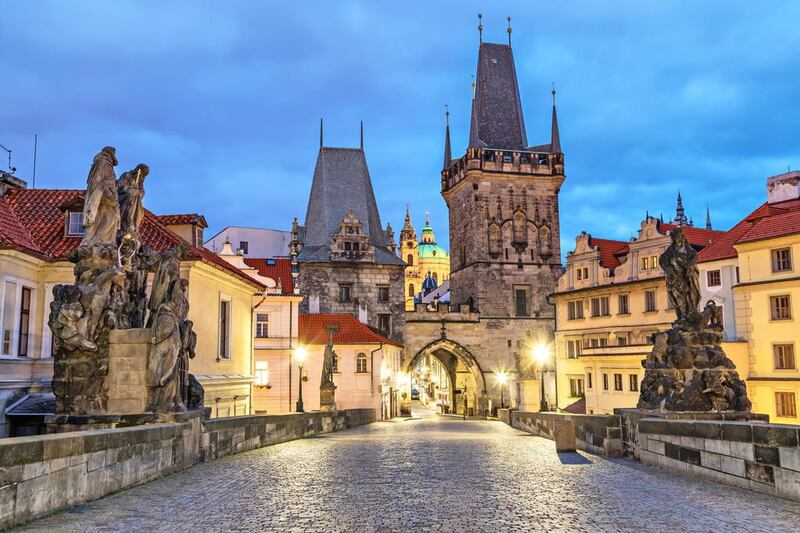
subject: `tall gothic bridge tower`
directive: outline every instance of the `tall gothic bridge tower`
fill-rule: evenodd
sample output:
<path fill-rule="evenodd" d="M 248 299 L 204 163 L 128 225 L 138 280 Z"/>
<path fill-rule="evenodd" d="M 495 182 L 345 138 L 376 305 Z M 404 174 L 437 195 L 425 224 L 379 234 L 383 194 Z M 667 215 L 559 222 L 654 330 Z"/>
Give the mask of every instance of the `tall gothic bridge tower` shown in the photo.
<path fill-rule="evenodd" d="M 538 405 L 538 387 L 530 387 L 528 394 L 519 384 L 522 379 L 533 377 L 538 368 L 531 359 L 535 346 L 551 342 L 555 325 L 554 307 L 546 299 L 554 292 L 561 269 L 558 193 L 565 178 L 556 111 L 554 90 L 550 143 L 534 146 L 528 144 L 511 45 L 482 43 L 479 48 L 477 73 L 472 103 L 469 144 L 463 157 L 452 159 L 448 118 L 445 136 L 444 161 L 441 177 L 442 195 L 448 206 L 451 255 L 451 305 L 432 310 L 420 305 L 406 317 L 406 349 L 408 368 L 413 369 L 421 358 L 436 357 L 449 372 L 454 391 L 451 400 L 460 413 L 465 399 L 474 414 L 480 414 L 490 399 L 498 406 L 502 386 L 496 376 L 507 372 L 512 384 L 505 390 L 505 398 Z"/>

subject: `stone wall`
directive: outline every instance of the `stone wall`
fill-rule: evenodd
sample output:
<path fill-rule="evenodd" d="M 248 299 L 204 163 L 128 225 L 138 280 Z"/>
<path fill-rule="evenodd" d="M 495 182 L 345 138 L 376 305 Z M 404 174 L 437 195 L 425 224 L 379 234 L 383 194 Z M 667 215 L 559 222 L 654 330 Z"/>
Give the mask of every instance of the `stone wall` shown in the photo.
<path fill-rule="evenodd" d="M 181 422 L 10 438 L 0 440 L 0 529 L 29 520 L 188 468 L 197 463 L 276 443 L 369 423 L 375 420 L 375 411 L 368 409 L 356 409 L 347 411 L 263 416 L 247 416 L 202 421 L 198 412 L 185 416 Z"/>
<path fill-rule="evenodd" d="M 595 454 L 607 456 L 618 457 L 622 455 L 622 434 L 620 417 L 615 415 L 588 415 L 552 413 L 537 413 L 513 411 L 510 414 L 510 426 L 554 441 L 554 422 L 559 419 L 571 421 L 575 424 L 575 431 L 577 448 Z"/>
<path fill-rule="evenodd" d="M 318 298 L 319 306 L 318 313 L 348 313 L 359 319 L 359 307 L 366 304 L 368 324 L 374 328 L 378 327 L 378 314 L 390 314 L 391 331 L 387 336 L 400 343 L 404 343 L 405 317 L 404 265 L 386 265 L 371 263 L 300 263 L 298 285 L 306 296 L 300 305 L 300 313 L 308 313 L 314 311 L 310 307 L 312 299 Z M 352 286 L 350 302 L 339 302 L 339 284 L 348 284 Z M 389 302 L 378 302 L 378 286 L 389 286 Z"/>
<path fill-rule="evenodd" d="M 645 418 L 639 422 L 639 456 L 642 463 L 661 467 L 760 492 L 800 501 L 800 426 L 759 423 L 709 420 L 676 420 L 652 418 Z"/>

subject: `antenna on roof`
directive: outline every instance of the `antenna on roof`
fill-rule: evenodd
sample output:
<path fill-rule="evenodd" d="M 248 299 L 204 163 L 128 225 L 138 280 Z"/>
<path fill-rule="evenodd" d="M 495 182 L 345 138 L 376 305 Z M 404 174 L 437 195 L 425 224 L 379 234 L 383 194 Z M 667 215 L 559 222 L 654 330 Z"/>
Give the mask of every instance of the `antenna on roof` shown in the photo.
<path fill-rule="evenodd" d="M 511 45 L 511 36 L 512 32 L 511 23 L 511 18 L 509 15 L 507 18 L 508 23 L 508 27 L 507 31 L 508 35 L 508 42 L 509 48 Z"/>
<path fill-rule="evenodd" d="M 8 153 L 8 167 L 12 175 L 15 171 L 16 173 L 16 168 L 11 165 L 11 158 L 12 152 L 13 151 L 8 148 L 1 144 L 0 143 L 0 147 Z"/>
<path fill-rule="evenodd" d="M 32 184 L 32 188 L 35 189 L 36 179 L 36 172 L 37 154 L 38 138 L 38 134 L 35 134 L 34 139 L 34 148 L 33 163 Z"/>
<path fill-rule="evenodd" d="M 479 41 L 482 45 L 482 33 L 483 29 L 482 20 L 482 14 L 478 14 L 479 23 L 477 29 L 478 27 L 479 33 Z"/>
<path fill-rule="evenodd" d="M 320 136 L 319 134 L 320 142 L 320 148 L 324 147 L 323 146 L 323 119 L 321 116 L 320 121 Z"/>
<path fill-rule="evenodd" d="M 363 152 L 364 146 L 364 126 L 363 119 L 360 123 L 360 147 Z"/>

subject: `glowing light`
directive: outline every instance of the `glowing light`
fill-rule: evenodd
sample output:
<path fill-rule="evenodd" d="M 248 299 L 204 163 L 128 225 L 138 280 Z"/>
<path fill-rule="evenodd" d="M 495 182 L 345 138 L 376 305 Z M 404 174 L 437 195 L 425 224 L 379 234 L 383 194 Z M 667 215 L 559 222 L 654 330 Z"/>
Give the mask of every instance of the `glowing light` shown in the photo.
<path fill-rule="evenodd" d="M 381 371 L 381 380 L 384 381 L 388 380 L 391 376 L 392 372 L 391 369 L 386 366 L 384 366 Z"/>
<path fill-rule="evenodd" d="M 266 387 L 269 383 L 268 361 L 256 361 L 255 366 L 255 385 L 259 387 Z"/>
<path fill-rule="evenodd" d="M 297 364 L 301 366 L 303 365 L 307 357 L 307 351 L 305 347 L 300 346 L 294 349 L 294 357 Z"/>
<path fill-rule="evenodd" d="M 538 364 L 542 365 L 550 359 L 551 351 L 550 347 L 544 343 L 538 343 L 533 348 L 533 357 Z"/>
<path fill-rule="evenodd" d="M 505 372 L 495 372 L 495 378 L 498 383 L 502 385 L 506 384 L 508 380 L 509 375 Z"/>

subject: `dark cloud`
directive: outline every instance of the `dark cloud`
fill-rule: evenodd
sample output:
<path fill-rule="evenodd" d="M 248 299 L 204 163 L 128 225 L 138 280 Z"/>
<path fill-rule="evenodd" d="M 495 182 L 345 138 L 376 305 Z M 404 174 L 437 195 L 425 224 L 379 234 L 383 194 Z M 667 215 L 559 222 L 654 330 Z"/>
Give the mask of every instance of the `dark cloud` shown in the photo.
<path fill-rule="evenodd" d="M 123 168 L 145 160 L 152 168 L 146 205 L 158 213 L 197 211 L 206 214 L 213 232 L 229 224 L 287 228 L 292 217 L 303 218 L 317 150 L 319 116 L 325 116 L 327 145 L 357 145 L 359 120 L 365 120 L 367 155 L 383 219 L 400 227 L 405 204 L 411 202 L 417 224 L 428 209 L 440 240 L 446 241 L 447 212 L 439 192 L 444 103 L 450 104 L 454 151 L 460 154 L 467 139 L 470 84 L 477 53 L 476 13 L 483 10 L 486 40 L 505 41 L 505 15 L 513 16 L 515 53 L 529 139 L 535 144 L 549 139 L 549 84 L 555 80 L 559 91 L 559 116 L 568 176 L 561 197 L 562 238 L 568 248 L 581 230 L 612 238 L 629 238 L 646 211 L 671 216 L 676 190 L 681 189 L 689 213 L 700 222 L 709 203 L 716 227 L 728 227 L 764 198 L 764 178 L 800 164 L 798 95 L 800 91 L 800 34 L 795 30 L 800 4 L 734 1 L 592 2 L 549 3 L 509 2 L 452 2 L 153 2 L 5 2 L 0 20 L 0 142 L 12 146 L 20 176 L 30 180 L 33 133 L 40 136 L 37 187 L 81 187 L 93 153 L 105 144 L 116 144 Z"/>

